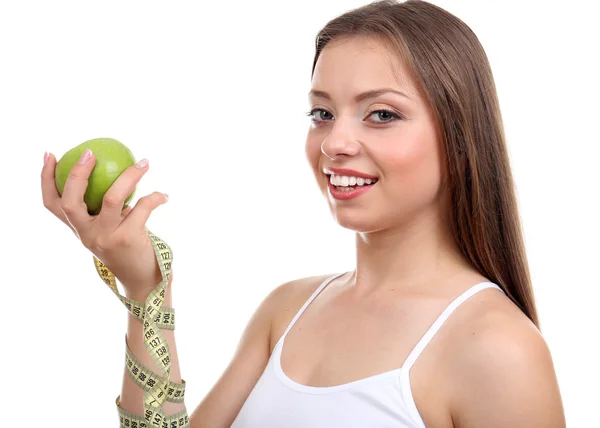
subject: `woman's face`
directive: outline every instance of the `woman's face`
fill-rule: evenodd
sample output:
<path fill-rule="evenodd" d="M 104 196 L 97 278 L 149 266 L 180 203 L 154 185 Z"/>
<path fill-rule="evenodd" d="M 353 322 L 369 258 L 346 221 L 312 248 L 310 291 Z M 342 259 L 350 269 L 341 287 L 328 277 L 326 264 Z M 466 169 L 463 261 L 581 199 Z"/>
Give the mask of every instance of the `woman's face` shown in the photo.
<path fill-rule="evenodd" d="M 436 214 L 442 175 L 442 158 L 434 119 L 410 78 L 405 66 L 380 44 L 372 40 L 354 38 L 329 44 L 319 57 L 313 77 L 309 102 L 312 115 L 306 142 L 306 152 L 319 186 L 327 199 L 334 218 L 344 227 L 361 232 L 372 232 L 404 225 L 424 211 Z"/>

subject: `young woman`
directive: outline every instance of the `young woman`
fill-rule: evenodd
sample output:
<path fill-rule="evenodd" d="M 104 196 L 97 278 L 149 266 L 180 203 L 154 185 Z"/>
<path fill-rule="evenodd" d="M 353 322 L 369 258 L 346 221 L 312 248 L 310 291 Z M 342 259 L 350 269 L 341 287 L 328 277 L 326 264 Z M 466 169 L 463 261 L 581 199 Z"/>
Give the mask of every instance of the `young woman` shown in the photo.
<path fill-rule="evenodd" d="M 191 427 L 280 428 L 356 427 L 419 428 L 559 428 L 565 426 L 561 398 L 549 350 L 540 332 L 493 76 L 483 48 L 469 27 L 445 10 L 423 1 L 379 1 L 346 13 L 328 23 L 317 36 L 309 103 L 311 123 L 305 149 L 315 177 L 338 224 L 356 232 L 356 268 L 349 272 L 299 279 L 277 287 L 264 299 L 246 328 L 233 359 L 217 383 L 191 414 Z M 54 185 L 55 156 L 47 155 L 42 175 L 44 206 L 73 229 L 83 243 L 115 273 L 130 298 L 143 302 L 161 278 L 144 226 L 152 210 L 167 200 L 160 192 L 145 196 L 121 217 L 122 202 L 147 170 L 147 162 L 126 170 L 106 194 L 101 214 L 90 218 L 82 199 L 95 157 L 91 154 L 73 169 L 61 199 Z M 141 389 L 124 374 L 120 407 L 141 415 Z M 127 339 L 129 348 L 141 360 L 146 353 L 141 338 L 141 322 L 130 316 Z M 173 331 L 164 332 L 172 351 L 171 381 L 181 381 Z M 184 409 L 183 403 L 164 403 L 167 415 Z M 170 285 L 164 306 L 171 302 Z"/>

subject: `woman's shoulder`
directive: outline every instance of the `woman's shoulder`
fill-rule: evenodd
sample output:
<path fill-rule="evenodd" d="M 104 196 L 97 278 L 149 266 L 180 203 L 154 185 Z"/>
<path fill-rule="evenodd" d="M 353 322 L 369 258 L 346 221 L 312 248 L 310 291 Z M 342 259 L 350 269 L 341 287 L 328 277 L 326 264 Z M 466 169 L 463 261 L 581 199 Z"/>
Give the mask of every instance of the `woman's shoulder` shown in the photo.
<path fill-rule="evenodd" d="M 526 358 L 530 355 L 540 352 L 540 348 L 547 348 L 545 341 L 539 330 L 531 320 L 503 292 L 490 288 L 472 295 L 456 315 L 456 328 L 451 329 L 451 340 L 460 348 L 462 352 L 454 352 L 452 361 L 456 370 L 462 366 L 472 368 L 476 365 L 481 365 L 488 368 L 497 362 L 496 358 L 505 361 L 510 358 Z"/>
<path fill-rule="evenodd" d="M 460 345 L 463 350 L 468 352 L 457 354 L 456 362 L 471 367 L 475 364 L 482 364 L 485 368 L 495 363 L 496 358 L 506 362 L 508 358 L 527 358 L 530 354 L 535 353 L 546 347 L 545 341 L 539 330 L 527 316 L 506 296 L 502 293 L 488 292 L 473 296 L 471 304 L 464 311 L 460 329 L 455 330 L 457 337 L 453 337 Z"/>
<path fill-rule="evenodd" d="M 316 275 L 294 279 L 280 285 L 273 289 L 270 294 L 270 298 L 277 300 L 280 303 L 296 305 L 298 300 L 304 300 L 300 306 L 311 296 L 322 283 L 336 274 L 330 274 Z"/>
<path fill-rule="evenodd" d="M 532 415 L 531 426 L 541 426 L 539 422 L 561 417 L 561 404 L 550 350 L 540 331 L 522 311 L 502 293 L 489 292 L 475 297 L 473 304 L 463 313 L 461 328 L 454 329 L 452 357 L 447 360 L 453 399 L 453 416 L 463 421 L 465 426 L 479 426 L 474 421 L 494 419 L 505 420 L 511 426 L 524 415 Z M 524 403 L 531 408 L 524 409 Z"/>
<path fill-rule="evenodd" d="M 317 275 L 293 279 L 278 286 L 271 291 L 266 299 L 270 301 L 272 309 L 271 313 L 271 341 L 273 346 L 296 314 L 304 304 L 324 281 L 336 274 L 332 274 Z"/>

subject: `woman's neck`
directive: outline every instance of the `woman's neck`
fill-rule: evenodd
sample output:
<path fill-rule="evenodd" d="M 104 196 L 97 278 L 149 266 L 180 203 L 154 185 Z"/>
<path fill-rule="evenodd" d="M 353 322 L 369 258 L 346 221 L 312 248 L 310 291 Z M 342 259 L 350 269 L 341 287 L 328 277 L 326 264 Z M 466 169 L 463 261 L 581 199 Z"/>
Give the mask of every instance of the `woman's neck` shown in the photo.
<path fill-rule="evenodd" d="M 393 288 L 397 290 L 414 290 L 427 288 L 473 268 L 468 261 L 461 253 L 444 222 L 438 221 L 439 217 L 420 216 L 418 224 L 405 225 L 401 228 L 384 230 L 370 233 L 356 233 L 356 269 L 349 280 L 349 284 L 355 288 L 354 292 L 361 296 L 369 295 Z"/>

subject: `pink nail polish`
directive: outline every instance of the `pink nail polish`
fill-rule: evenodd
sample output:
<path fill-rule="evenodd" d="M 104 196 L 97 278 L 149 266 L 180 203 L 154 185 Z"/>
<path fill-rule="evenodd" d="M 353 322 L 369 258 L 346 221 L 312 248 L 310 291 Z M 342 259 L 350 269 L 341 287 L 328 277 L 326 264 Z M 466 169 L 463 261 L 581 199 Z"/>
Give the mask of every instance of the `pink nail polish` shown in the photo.
<path fill-rule="evenodd" d="M 78 164 L 86 164 L 89 160 L 91 158 L 92 152 L 88 149 L 86 149 L 79 160 L 78 159 Z"/>
<path fill-rule="evenodd" d="M 143 159 L 139 161 L 135 164 L 136 167 L 142 169 L 140 168 L 145 168 L 149 163 L 147 159 Z"/>
<path fill-rule="evenodd" d="M 48 160 L 49 156 L 48 152 L 45 152 L 44 155 L 44 165 L 46 165 Z"/>

